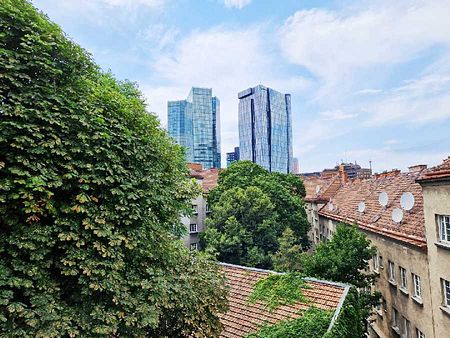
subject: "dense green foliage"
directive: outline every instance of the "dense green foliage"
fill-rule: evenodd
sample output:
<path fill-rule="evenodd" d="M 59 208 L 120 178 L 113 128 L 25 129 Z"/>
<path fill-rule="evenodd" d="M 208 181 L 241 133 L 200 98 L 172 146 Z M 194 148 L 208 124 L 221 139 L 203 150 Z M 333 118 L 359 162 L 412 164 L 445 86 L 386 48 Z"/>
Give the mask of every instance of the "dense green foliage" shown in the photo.
<path fill-rule="evenodd" d="M 254 303 L 259 302 L 263 303 L 268 310 L 272 311 L 282 305 L 290 305 L 298 302 L 307 303 L 308 299 L 303 295 L 303 290 L 309 288 L 309 287 L 303 279 L 301 275 L 297 273 L 291 273 L 289 274 L 271 274 L 267 277 L 258 281 L 254 286 L 252 294 L 250 295 L 249 302 Z"/>
<path fill-rule="evenodd" d="M 298 319 L 281 321 L 273 325 L 268 325 L 264 326 L 258 331 L 247 336 L 247 338 L 322 338 L 327 331 L 332 316 L 331 312 L 312 307 L 304 311 Z M 345 338 L 347 337 L 331 336 L 327 336 L 327 338 Z"/>
<path fill-rule="evenodd" d="M 300 245 L 296 244 L 296 240 L 294 232 L 288 227 L 283 233 L 279 241 L 279 249 L 272 257 L 274 269 L 278 271 L 288 272 L 293 271 L 303 271 L 302 262 L 302 258 L 304 254 Z"/>
<path fill-rule="evenodd" d="M 352 331 L 355 338 L 364 337 L 365 327 L 373 306 L 375 306 L 379 300 L 379 294 L 368 291 L 373 284 L 376 278 L 375 274 L 369 272 L 369 261 L 375 254 L 376 250 L 363 232 L 356 227 L 344 224 L 339 224 L 334 235 L 331 240 L 318 244 L 313 255 L 304 255 L 302 261 L 302 270 L 305 275 L 350 284 L 356 287 L 358 291 L 352 294 L 352 301 L 350 306 L 354 322 L 359 324 L 359 330 L 354 329 Z"/>
<path fill-rule="evenodd" d="M 60 29 L 23 0 L 1 0 L 0 6 L 0 337 L 128 336 L 184 336 L 209 337 L 218 335 L 220 325 L 217 314 L 226 307 L 226 292 L 223 278 L 218 274 L 219 266 L 202 255 L 189 255 L 174 235 L 179 232 L 179 213 L 188 211 L 191 197 L 198 193 L 192 182 L 188 180 L 182 150 L 169 139 L 154 115 L 147 113 L 140 93 L 132 83 L 116 81 L 111 75 L 101 72 L 85 51 L 68 39 Z"/>
<path fill-rule="evenodd" d="M 307 276 L 317 276 L 321 278 L 350 284 L 360 288 L 369 287 L 374 281 L 375 275 L 367 272 L 369 265 L 369 261 L 377 251 L 371 244 L 366 235 L 355 226 L 340 224 L 337 227 L 336 232 L 330 240 L 318 244 L 313 255 L 305 256 L 304 263 L 304 271 Z"/>
<path fill-rule="evenodd" d="M 219 261 L 265 268 L 273 268 L 272 255 L 278 250 L 280 237 L 285 230 L 289 228 L 295 233 L 296 243 L 304 246 L 308 246 L 307 232 L 309 227 L 302 199 L 305 193 L 303 183 L 295 175 L 289 174 L 270 173 L 258 165 L 248 161 L 238 161 L 220 173 L 217 187 L 210 192 L 208 200 L 212 210 L 211 216 L 207 221 L 208 228 L 202 235 L 202 246 L 208 251 L 217 253 Z"/>

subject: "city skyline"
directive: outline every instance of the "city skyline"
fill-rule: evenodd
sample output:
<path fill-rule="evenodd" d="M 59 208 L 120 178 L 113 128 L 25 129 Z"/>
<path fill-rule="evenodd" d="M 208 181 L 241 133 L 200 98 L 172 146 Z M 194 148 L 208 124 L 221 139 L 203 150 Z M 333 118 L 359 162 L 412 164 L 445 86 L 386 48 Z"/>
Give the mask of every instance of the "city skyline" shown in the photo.
<path fill-rule="evenodd" d="M 374 172 L 420 163 L 439 164 L 450 147 L 450 39 L 450 23 L 446 15 L 450 10 L 450 3 L 445 1 L 324 1 L 284 1 L 281 7 L 278 2 L 234 1 L 96 0 L 67 1 L 35 0 L 34 4 L 65 30 L 73 40 L 87 48 L 103 69 L 112 69 L 118 78 L 127 78 L 138 83 L 148 101 L 148 109 L 156 113 L 165 126 L 167 100 L 184 96 L 191 86 L 212 87 L 221 100 L 222 116 L 222 163 L 226 153 L 232 151 L 238 139 L 237 130 L 238 103 L 234 93 L 259 82 L 292 95 L 293 109 L 294 156 L 299 158 L 301 171 L 316 171 L 340 161 L 357 161 L 366 167 L 371 159 Z"/>

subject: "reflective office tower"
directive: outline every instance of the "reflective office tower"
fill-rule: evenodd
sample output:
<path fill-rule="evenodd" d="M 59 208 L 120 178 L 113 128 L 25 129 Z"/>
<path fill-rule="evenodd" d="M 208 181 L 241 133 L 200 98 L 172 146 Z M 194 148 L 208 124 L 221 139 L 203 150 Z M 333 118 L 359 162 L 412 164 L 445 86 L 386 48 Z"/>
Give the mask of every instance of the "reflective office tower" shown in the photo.
<path fill-rule="evenodd" d="M 193 87 L 190 92 L 186 100 L 168 102 L 168 129 L 169 135 L 175 139 L 178 144 L 186 147 L 186 161 L 202 164 L 203 168 L 208 169 L 213 167 L 220 168 L 221 164 L 220 145 L 220 100 L 216 97 L 212 97 L 212 89 L 200 88 Z"/>
<path fill-rule="evenodd" d="M 292 134 L 291 101 L 290 94 L 283 94 L 270 88 L 259 85 L 253 88 L 249 88 L 243 91 L 238 94 L 239 102 L 239 124 L 240 160 L 249 160 L 260 165 L 269 171 L 285 173 L 292 172 L 293 167 L 292 158 Z"/>

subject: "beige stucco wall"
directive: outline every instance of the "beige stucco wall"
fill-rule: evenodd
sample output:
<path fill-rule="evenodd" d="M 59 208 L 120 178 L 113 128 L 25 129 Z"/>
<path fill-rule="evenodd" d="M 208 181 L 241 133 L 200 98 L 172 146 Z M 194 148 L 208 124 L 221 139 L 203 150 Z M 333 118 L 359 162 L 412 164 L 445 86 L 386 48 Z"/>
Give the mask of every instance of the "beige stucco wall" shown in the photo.
<path fill-rule="evenodd" d="M 379 277 L 374 288 L 377 291 L 381 292 L 382 296 L 386 303 L 380 314 L 374 316 L 375 321 L 373 324 L 381 337 L 398 337 L 392 328 L 392 308 L 395 307 L 399 314 L 399 324 L 402 325 L 402 316 L 410 321 L 411 334 L 411 338 L 416 337 L 416 328 L 420 329 L 427 337 L 435 337 L 433 331 L 432 308 L 427 256 L 426 252 L 415 247 L 407 245 L 384 236 L 371 232 L 364 231 L 378 251 L 378 255 L 382 257 L 383 264 L 383 268 L 379 268 Z M 413 293 L 413 286 L 412 273 L 421 277 L 422 300 L 423 305 L 418 303 L 412 299 Z M 405 268 L 407 272 L 408 289 L 406 294 L 400 290 L 400 275 L 399 266 Z M 319 221 L 323 226 L 328 228 L 328 232 L 331 236 L 336 230 L 337 222 L 321 216 Z M 395 265 L 396 278 L 397 285 L 392 285 L 388 280 L 388 261 L 392 261 Z M 373 263 L 371 260 L 370 266 L 373 271 Z M 372 332 L 371 337 L 377 337 Z M 438 337 L 447 337 L 445 336 L 435 336 Z"/>
<path fill-rule="evenodd" d="M 438 241 L 438 230 L 437 226 L 436 215 L 450 215 L 450 182 L 433 183 L 428 183 L 422 184 L 424 200 L 424 208 L 427 242 L 430 266 L 430 277 L 434 316 L 435 322 L 435 337 L 450 337 L 450 312 L 445 312 L 441 307 L 443 304 L 443 291 L 441 278 L 450 281 L 450 247 L 446 248 L 436 245 Z"/>

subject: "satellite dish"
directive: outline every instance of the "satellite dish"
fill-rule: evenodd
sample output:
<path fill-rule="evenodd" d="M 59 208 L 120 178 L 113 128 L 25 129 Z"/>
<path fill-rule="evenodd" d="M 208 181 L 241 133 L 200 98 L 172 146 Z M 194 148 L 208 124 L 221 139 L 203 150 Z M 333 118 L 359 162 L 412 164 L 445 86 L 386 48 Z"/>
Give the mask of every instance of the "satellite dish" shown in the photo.
<path fill-rule="evenodd" d="M 331 211 L 333 211 L 334 207 L 331 201 L 328 205 L 328 209 Z"/>
<path fill-rule="evenodd" d="M 316 190 L 316 193 L 319 193 L 321 189 L 319 185 L 317 185 L 316 188 L 315 192 Z"/>
<path fill-rule="evenodd" d="M 403 209 L 407 211 L 411 210 L 414 206 L 415 200 L 413 194 L 410 192 L 406 192 L 404 193 L 403 193 L 400 200 L 400 204 Z"/>
<path fill-rule="evenodd" d="M 360 202 L 358 205 L 358 210 L 361 214 L 362 213 L 364 212 L 366 207 L 364 202 Z"/>
<path fill-rule="evenodd" d="M 397 223 L 400 223 L 403 219 L 403 211 L 399 208 L 395 208 L 393 211 L 391 216 L 393 221 Z"/>
<path fill-rule="evenodd" d="M 388 194 L 385 192 L 381 192 L 379 195 L 379 201 L 380 205 L 386 207 L 388 203 L 389 199 Z"/>

